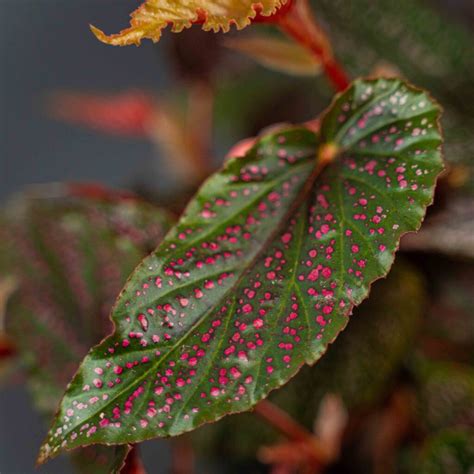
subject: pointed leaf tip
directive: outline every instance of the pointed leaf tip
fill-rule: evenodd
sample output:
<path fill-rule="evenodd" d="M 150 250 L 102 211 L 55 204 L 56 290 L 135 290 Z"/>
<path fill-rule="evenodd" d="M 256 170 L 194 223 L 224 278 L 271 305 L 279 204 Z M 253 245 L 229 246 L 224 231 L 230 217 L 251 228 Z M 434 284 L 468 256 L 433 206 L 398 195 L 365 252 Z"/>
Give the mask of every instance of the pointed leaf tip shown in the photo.
<path fill-rule="evenodd" d="M 112 312 L 116 332 L 89 353 L 66 392 L 41 456 L 54 456 L 62 449 L 97 443 L 117 444 L 141 441 L 159 436 L 175 436 L 230 413 L 245 411 L 290 379 L 304 363 L 315 364 L 347 323 L 353 307 L 366 298 L 373 281 L 386 275 L 393 261 L 402 234 L 418 229 L 433 196 L 436 179 L 443 167 L 440 150 L 439 107 L 423 92 L 396 79 L 356 80 L 348 90 L 338 96 L 322 118 L 320 134 L 296 126 L 261 138 L 243 157 L 232 159 L 206 182 L 160 246 L 136 269 L 119 297 Z M 330 143 L 337 147 L 337 157 L 315 178 L 314 171 L 320 146 Z"/>
<path fill-rule="evenodd" d="M 95 37 L 100 41 L 105 44 L 115 46 L 122 46 L 136 44 L 134 45 L 139 46 L 143 37 L 144 37 L 144 33 L 139 29 L 132 29 L 124 30 L 118 34 L 107 35 L 100 29 L 90 24 L 90 28 Z M 161 35 L 162 34 L 157 34 L 152 38 L 153 42 L 157 42 Z"/>

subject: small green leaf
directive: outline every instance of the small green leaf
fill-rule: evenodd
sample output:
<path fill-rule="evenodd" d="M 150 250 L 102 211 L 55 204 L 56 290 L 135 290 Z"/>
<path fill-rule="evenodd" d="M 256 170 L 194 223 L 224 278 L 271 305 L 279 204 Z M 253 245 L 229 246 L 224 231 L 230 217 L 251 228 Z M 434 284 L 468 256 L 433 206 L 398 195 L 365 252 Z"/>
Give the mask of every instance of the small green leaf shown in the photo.
<path fill-rule="evenodd" d="M 372 282 L 388 273 L 402 234 L 419 229 L 427 205 L 432 201 L 436 178 L 442 168 L 438 107 L 425 93 L 395 79 L 359 80 L 337 98 L 322 119 L 320 136 L 300 126 L 263 137 L 244 157 L 231 160 L 205 183 L 163 242 L 134 272 L 112 310 L 116 332 L 91 351 L 68 388 L 38 460 L 43 461 L 61 450 L 96 443 L 122 444 L 160 436 L 178 435 L 231 413 L 247 410 L 291 378 L 303 364 L 314 364 L 348 322 L 353 307 L 367 297 Z M 336 159 L 320 173 L 318 159 L 329 158 L 337 153 Z"/>

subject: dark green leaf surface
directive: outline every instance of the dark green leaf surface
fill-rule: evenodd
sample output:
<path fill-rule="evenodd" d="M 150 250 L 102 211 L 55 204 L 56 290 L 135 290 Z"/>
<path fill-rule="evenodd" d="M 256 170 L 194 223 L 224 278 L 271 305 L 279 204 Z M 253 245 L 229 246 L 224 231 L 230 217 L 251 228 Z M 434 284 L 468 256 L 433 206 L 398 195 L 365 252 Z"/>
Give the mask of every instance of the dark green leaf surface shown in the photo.
<path fill-rule="evenodd" d="M 439 150 L 441 139 L 437 123 L 439 109 L 426 94 L 396 80 L 359 81 L 337 99 L 323 118 L 320 136 L 298 126 L 263 138 L 243 157 L 231 160 L 204 184 L 177 224 L 154 253 L 144 260 L 129 280 L 113 310 L 115 333 L 89 353 L 67 391 L 41 453 L 40 461 L 54 455 L 61 449 L 96 443 L 131 443 L 158 436 L 177 435 L 230 413 L 247 410 L 293 376 L 303 364 L 316 362 L 348 321 L 352 308 L 367 296 L 371 282 L 389 272 L 401 234 L 419 228 L 427 206 L 432 199 L 436 177 L 443 167 Z M 317 156 L 328 143 L 340 150 L 336 160 L 317 176 Z"/>
<path fill-rule="evenodd" d="M 170 225 L 168 217 L 159 208 L 136 200 L 120 199 L 102 188 L 103 197 L 91 196 L 75 197 L 73 192 L 92 188 L 75 186 L 70 190 L 65 184 L 56 198 L 36 197 L 26 194 L 12 201 L 3 212 L 0 232 L 2 243 L 2 254 L 0 258 L 0 276 L 8 275 L 16 281 L 17 289 L 10 299 L 6 310 L 5 331 L 13 342 L 27 374 L 27 381 L 36 407 L 46 418 L 53 415 L 65 387 L 91 345 L 100 341 L 111 329 L 109 313 L 112 304 L 130 272 L 150 250 L 153 243 L 160 240 Z M 73 460 L 81 472 L 93 473 L 110 472 L 114 463 L 122 464 L 129 449 L 125 446 L 116 449 L 108 449 L 104 447 L 92 447 L 74 453 Z M 57 192 L 57 184 L 51 189 Z"/>

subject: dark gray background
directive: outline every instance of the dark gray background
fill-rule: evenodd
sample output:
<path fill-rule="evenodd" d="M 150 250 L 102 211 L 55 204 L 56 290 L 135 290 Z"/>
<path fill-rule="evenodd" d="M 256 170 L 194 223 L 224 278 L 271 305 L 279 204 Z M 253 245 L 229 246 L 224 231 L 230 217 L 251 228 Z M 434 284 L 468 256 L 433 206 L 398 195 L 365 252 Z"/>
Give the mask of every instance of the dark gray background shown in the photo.
<path fill-rule="evenodd" d="M 0 0 L 0 108 L 1 112 L 0 135 L 0 201 L 27 184 L 66 180 L 93 180 L 120 186 L 144 178 L 155 153 L 146 141 L 125 139 L 104 135 L 48 119 L 44 111 L 44 99 L 49 92 L 62 88 L 84 90 L 111 91 L 134 87 L 148 89 L 155 92 L 166 89 L 170 82 L 162 52 L 147 41 L 142 47 L 113 48 L 100 44 L 88 31 L 87 25 L 91 22 L 107 31 L 116 31 L 127 23 L 129 12 L 137 6 L 137 0 Z M 45 431 L 45 426 L 32 408 L 27 393 L 22 385 L 12 384 L 0 389 L 0 474 L 27 474 L 35 472 L 65 474 L 71 471 L 64 459 L 55 460 L 38 471 L 34 470 L 32 463 Z M 165 441 L 144 443 L 144 456 L 150 473 L 168 472 L 169 450 Z M 474 7 L 472 0 L 432 0 L 451 14 L 456 15 L 463 21 L 472 24 Z"/>

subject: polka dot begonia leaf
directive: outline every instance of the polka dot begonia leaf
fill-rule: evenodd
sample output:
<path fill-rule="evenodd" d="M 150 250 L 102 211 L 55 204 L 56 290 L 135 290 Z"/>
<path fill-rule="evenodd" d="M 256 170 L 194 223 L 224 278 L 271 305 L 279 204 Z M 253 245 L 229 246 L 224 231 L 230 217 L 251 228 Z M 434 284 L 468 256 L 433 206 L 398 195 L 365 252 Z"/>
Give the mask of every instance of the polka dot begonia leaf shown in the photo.
<path fill-rule="evenodd" d="M 261 138 L 245 156 L 229 160 L 223 168 L 207 180 L 162 243 L 133 273 L 112 310 L 115 332 L 89 353 L 67 390 L 55 420 L 40 453 L 40 462 L 62 450 L 95 443 L 133 443 L 160 436 L 175 436 L 228 414 L 248 410 L 290 379 L 303 364 L 314 364 L 349 321 L 353 307 L 367 297 L 372 282 L 388 273 L 402 234 L 417 230 L 433 197 L 436 179 L 443 167 L 440 149 L 439 108 L 427 94 L 396 79 L 356 80 L 347 91 L 339 95 L 321 118 L 321 130 L 316 134 L 302 127 L 290 127 Z M 338 154 L 319 174 L 318 161 L 329 149 Z"/>

